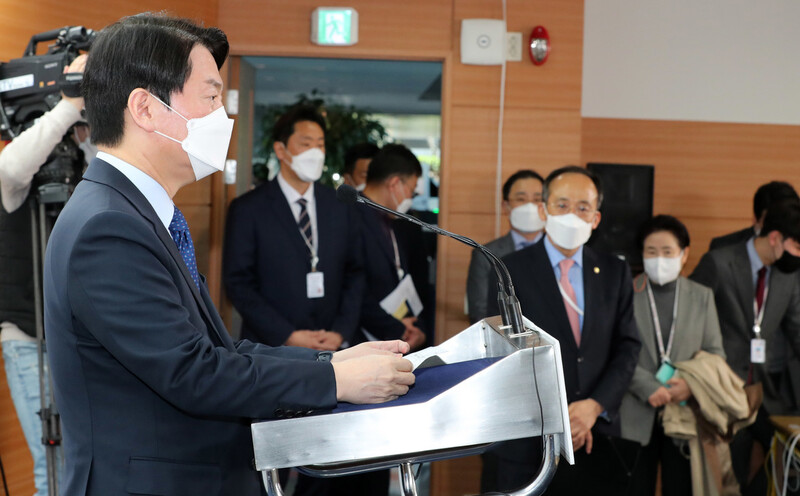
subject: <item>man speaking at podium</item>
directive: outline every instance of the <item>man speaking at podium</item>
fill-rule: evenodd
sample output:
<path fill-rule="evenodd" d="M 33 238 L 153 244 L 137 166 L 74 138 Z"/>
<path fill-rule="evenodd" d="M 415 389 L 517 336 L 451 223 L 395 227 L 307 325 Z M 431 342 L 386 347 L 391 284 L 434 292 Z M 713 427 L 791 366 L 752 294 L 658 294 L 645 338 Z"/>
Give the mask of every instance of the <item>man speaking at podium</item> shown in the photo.
<path fill-rule="evenodd" d="M 229 51 L 223 31 L 160 15 L 145 14 L 126 18 L 104 29 L 97 37 L 87 63 L 83 89 L 92 138 L 100 150 L 57 221 L 48 246 L 45 269 L 45 324 L 56 398 L 62 416 L 65 468 L 61 495 L 117 495 L 121 494 L 246 496 L 261 494 L 258 475 L 252 468 L 252 445 L 248 419 L 297 416 L 332 407 L 339 401 L 376 403 L 402 396 L 414 381 L 410 362 L 397 356 L 409 347 L 397 341 L 357 347 L 334 354 L 290 347 L 273 348 L 245 341 L 233 343 L 211 301 L 203 277 L 198 274 L 191 237 L 185 219 L 171 200 L 180 188 L 223 168 L 233 124 L 221 106 L 222 82 L 219 71 Z"/>

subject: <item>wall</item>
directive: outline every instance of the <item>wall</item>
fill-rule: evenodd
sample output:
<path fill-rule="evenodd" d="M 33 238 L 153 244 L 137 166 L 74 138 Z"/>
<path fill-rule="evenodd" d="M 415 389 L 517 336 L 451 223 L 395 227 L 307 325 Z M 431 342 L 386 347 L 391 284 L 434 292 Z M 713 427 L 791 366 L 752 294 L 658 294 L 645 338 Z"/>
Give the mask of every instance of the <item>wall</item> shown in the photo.
<path fill-rule="evenodd" d="M 800 5 L 790 0 L 767 0 L 759 3 L 719 0 L 704 2 L 681 0 L 665 3 L 631 0 L 612 0 L 605 2 L 587 2 L 584 27 L 582 162 L 613 162 L 655 165 L 654 212 L 674 214 L 686 223 L 692 237 L 692 249 L 685 273 L 689 274 L 707 248 L 711 238 L 752 224 L 752 196 L 759 185 L 778 178 L 800 186 L 797 158 L 800 151 L 800 101 L 797 97 L 800 67 L 794 62 L 800 35 L 790 21 L 800 14 Z M 754 26 L 759 26 L 759 36 L 750 36 Z"/>
<path fill-rule="evenodd" d="M 348 48 L 318 47 L 309 42 L 310 14 L 320 1 L 300 0 L 267 10 L 261 0 L 220 0 L 219 25 L 227 32 L 235 55 L 263 55 L 432 60 L 443 60 L 442 135 L 443 154 L 440 225 L 486 243 L 495 237 L 497 130 L 499 115 L 500 67 L 465 66 L 459 63 L 460 20 L 466 18 L 502 18 L 501 0 L 410 0 L 400 3 L 389 0 L 352 0 L 346 3 L 358 11 L 360 24 L 359 44 Z M 567 163 L 578 163 L 581 157 L 581 85 L 583 0 L 508 0 L 508 30 L 523 32 L 526 39 L 534 25 L 541 24 L 549 29 L 554 49 L 546 65 L 536 68 L 529 62 L 509 63 L 507 72 L 503 180 L 520 167 L 532 167 L 544 174 Z M 442 341 L 469 325 L 463 313 L 466 276 L 470 250 L 449 239 L 440 241 L 437 281 L 437 341 Z M 479 460 L 471 458 L 435 464 L 432 494 L 439 495 L 478 493 Z"/>
<path fill-rule="evenodd" d="M 738 0 L 676 0 L 669 2 L 646 0 L 607 0 L 586 3 L 584 38 L 583 115 L 587 117 L 785 124 L 800 125 L 800 99 L 796 98 L 800 77 L 800 66 L 796 62 L 796 48 L 800 42 L 796 21 L 800 16 L 800 4 L 793 0 L 764 0 L 757 2 Z"/>
<path fill-rule="evenodd" d="M 687 224 L 691 237 L 691 249 L 684 275 L 690 274 L 702 255 L 707 251 L 711 238 L 747 227 L 753 223 L 752 198 L 758 186 L 772 180 L 784 180 L 800 187 L 800 169 L 797 164 L 800 153 L 800 126 L 609 119 L 584 119 L 582 125 L 582 161 L 643 164 L 655 164 L 654 212 L 675 215 Z"/>
<path fill-rule="evenodd" d="M 172 14 L 202 20 L 208 25 L 216 24 L 217 0 L 140 0 L 135 2 L 126 0 L 83 0 L 66 4 L 53 0 L 38 0 L 34 2 L 20 2 L 9 0 L 0 0 L 0 62 L 20 57 L 32 35 L 67 25 L 82 25 L 94 29 L 99 29 L 123 16 L 141 12 L 166 10 Z M 0 451 L 10 494 L 17 495 L 34 493 L 32 473 L 32 461 L 8 392 L 4 368 L 0 368 Z M 190 188 L 185 188 L 174 200 L 184 212 L 191 226 L 195 243 L 198 248 L 198 265 L 203 268 L 209 266 L 212 179 L 208 179 Z"/>

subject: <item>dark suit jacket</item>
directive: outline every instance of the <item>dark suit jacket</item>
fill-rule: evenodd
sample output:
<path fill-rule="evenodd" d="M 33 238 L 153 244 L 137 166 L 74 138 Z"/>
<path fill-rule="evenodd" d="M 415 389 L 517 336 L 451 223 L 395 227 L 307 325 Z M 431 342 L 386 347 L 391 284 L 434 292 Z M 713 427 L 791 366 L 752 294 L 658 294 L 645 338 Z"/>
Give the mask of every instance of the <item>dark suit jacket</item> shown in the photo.
<path fill-rule="evenodd" d="M 633 296 L 631 275 L 627 264 L 610 255 L 598 253 L 585 245 L 583 249 L 583 265 L 585 312 L 580 348 L 575 342 L 562 298 L 558 289 L 554 272 L 545 248 L 543 239 L 534 245 L 515 252 L 503 258 L 513 279 L 523 314 L 560 342 L 567 399 L 568 403 L 589 398 L 596 400 L 607 410 L 611 423 L 598 419 L 596 427 L 602 433 L 619 436 L 620 428 L 617 412 L 633 376 L 638 360 L 641 344 L 633 313 Z M 529 439 L 512 442 L 513 446 L 498 452 L 498 456 L 517 460 L 534 462 L 536 444 Z M 499 314 L 495 294 L 487 294 L 490 315 Z"/>
<path fill-rule="evenodd" d="M 126 494 L 177 495 L 260 495 L 259 480 L 251 465 L 252 445 L 248 419 L 280 416 L 284 410 L 304 411 L 335 406 L 335 380 L 330 364 L 312 361 L 316 354 L 307 349 L 266 347 L 245 341 L 233 344 L 203 285 L 199 289 L 194 283 L 172 239 L 145 198 L 118 170 L 95 158 L 56 223 L 48 245 L 44 274 L 45 294 L 45 324 L 56 399 L 62 419 L 65 473 L 60 494 L 109 496 Z"/>
<path fill-rule="evenodd" d="M 731 233 L 722 236 L 716 237 L 711 240 L 709 250 L 712 250 L 744 242 L 755 236 L 755 230 L 751 225 L 750 227 Z"/>
<path fill-rule="evenodd" d="M 405 330 L 405 325 L 380 307 L 380 301 L 395 289 L 399 282 L 395 264 L 394 249 L 386 234 L 386 228 L 381 214 L 362 204 L 355 207 L 359 218 L 362 223 L 362 244 L 361 255 L 364 266 L 366 281 L 360 324 L 365 329 L 378 338 L 383 340 L 400 338 Z M 407 272 L 408 266 L 404 247 L 398 241 L 398 248 L 402 269 Z M 361 342 L 367 339 L 359 329 L 355 342 Z"/>
<path fill-rule="evenodd" d="M 321 329 L 339 332 L 346 342 L 352 340 L 357 327 L 364 287 L 364 280 L 360 260 L 360 232 L 353 208 L 338 201 L 333 190 L 320 184 L 313 184 L 315 197 L 319 243 L 319 264 L 317 270 L 324 274 L 325 297 L 311 299 L 307 298 L 306 275 L 311 269 L 310 256 L 289 205 L 276 179 L 257 188 L 234 200 L 228 214 L 223 260 L 223 279 L 228 296 L 243 319 L 242 337 L 274 346 L 283 345 L 293 331 L 304 329 L 314 330 Z"/>
<path fill-rule="evenodd" d="M 360 326 L 381 340 L 400 339 L 405 330 L 405 325 L 380 307 L 380 301 L 387 296 L 396 288 L 400 281 L 397 274 L 394 248 L 387 233 L 387 224 L 383 214 L 363 204 L 358 204 L 355 209 L 362 224 L 362 249 L 361 253 L 366 279 L 364 299 L 361 315 Z M 401 265 L 405 273 L 409 273 L 409 259 L 413 254 L 413 250 L 422 251 L 419 245 L 413 244 L 413 230 L 407 230 L 401 235 L 395 231 Z M 424 302 L 425 294 L 424 281 L 419 281 L 420 274 L 410 274 L 420 297 Z M 389 220 L 388 227 L 394 231 L 401 226 L 396 223 L 405 221 Z M 355 343 L 366 340 L 366 336 L 359 331 Z M 416 238 L 418 242 L 422 231 L 416 228 L 417 234 Z M 423 318 L 420 314 L 418 321 L 420 325 Z"/>
<path fill-rule="evenodd" d="M 750 362 L 750 341 L 753 336 L 754 313 L 753 306 L 755 291 L 750 263 L 745 241 L 705 253 L 690 278 L 711 288 L 714 293 L 727 360 L 733 371 L 746 381 Z M 800 280 L 796 274 L 784 274 L 773 267 L 770 272 L 766 305 L 760 333 L 766 342 L 768 360 L 775 345 L 775 341 L 781 332 L 793 351 L 794 357 L 800 356 Z M 790 384 L 787 373 L 781 384 L 774 384 L 764 364 L 754 364 L 754 379 L 764 384 L 764 406 L 770 414 L 792 414 L 796 407 L 796 394 L 800 387 Z"/>
<path fill-rule="evenodd" d="M 486 305 L 486 296 L 489 291 L 489 283 L 497 280 L 492 278 L 493 272 L 493 266 L 482 252 L 477 249 L 473 249 L 468 272 L 466 292 L 468 312 L 470 323 L 474 323 L 488 316 Z M 497 256 L 501 258 L 515 251 L 514 241 L 511 232 L 486 244 L 486 248 Z M 496 291 L 492 285 L 492 292 Z"/>

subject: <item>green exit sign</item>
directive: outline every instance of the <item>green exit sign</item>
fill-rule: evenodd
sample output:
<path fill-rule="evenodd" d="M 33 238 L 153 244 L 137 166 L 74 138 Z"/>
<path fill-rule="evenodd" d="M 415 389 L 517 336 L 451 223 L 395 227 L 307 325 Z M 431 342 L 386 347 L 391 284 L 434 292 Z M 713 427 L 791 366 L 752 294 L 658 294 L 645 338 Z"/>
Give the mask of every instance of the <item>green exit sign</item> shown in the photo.
<path fill-rule="evenodd" d="M 319 7 L 313 11 L 312 18 L 311 41 L 316 44 L 320 45 L 335 46 L 347 46 L 356 44 L 358 41 L 358 14 L 356 10 L 352 8 L 338 7 Z"/>

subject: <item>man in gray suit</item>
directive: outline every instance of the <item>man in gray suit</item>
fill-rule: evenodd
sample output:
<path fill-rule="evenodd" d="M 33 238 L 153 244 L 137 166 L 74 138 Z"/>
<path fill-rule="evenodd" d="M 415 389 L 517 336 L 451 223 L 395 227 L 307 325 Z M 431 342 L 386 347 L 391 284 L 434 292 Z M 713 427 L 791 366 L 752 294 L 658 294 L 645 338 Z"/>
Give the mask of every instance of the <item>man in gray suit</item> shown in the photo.
<path fill-rule="evenodd" d="M 754 236 L 760 233 L 763 223 L 765 212 L 770 204 L 786 200 L 799 200 L 798 195 L 794 189 L 789 183 L 781 181 L 771 181 L 771 182 L 761 185 L 756 192 L 753 199 L 754 225 L 741 230 L 721 236 L 713 238 L 709 248 L 711 250 L 738 243 L 745 242 Z"/>
<path fill-rule="evenodd" d="M 769 206 L 759 236 L 737 244 L 710 251 L 704 255 L 691 277 L 696 281 L 708 286 L 714 291 L 727 362 L 737 374 L 749 383 L 762 382 L 764 389 L 763 406 L 754 425 L 739 432 L 731 445 L 734 470 L 744 494 L 765 494 L 765 480 L 760 465 L 771 438 L 772 430 L 767 417 L 773 414 L 797 414 L 797 402 L 787 369 L 787 363 L 792 355 L 800 357 L 800 284 L 796 272 L 800 267 L 800 201 L 784 201 Z M 788 346 L 777 344 L 787 342 Z"/>
<path fill-rule="evenodd" d="M 533 170 L 524 169 L 516 172 L 507 179 L 503 186 L 503 212 L 510 216 L 511 229 L 509 233 L 486 244 L 487 248 L 499 258 L 536 243 L 542 236 L 544 224 L 538 214 L 538 205 L 542 200 L 543 178 Z M 467 281 L 467 313 L 472 324 L 488 316 L 486 298 L 492 267 L 484 255 L 477 249 L 472 252 Z"/>

